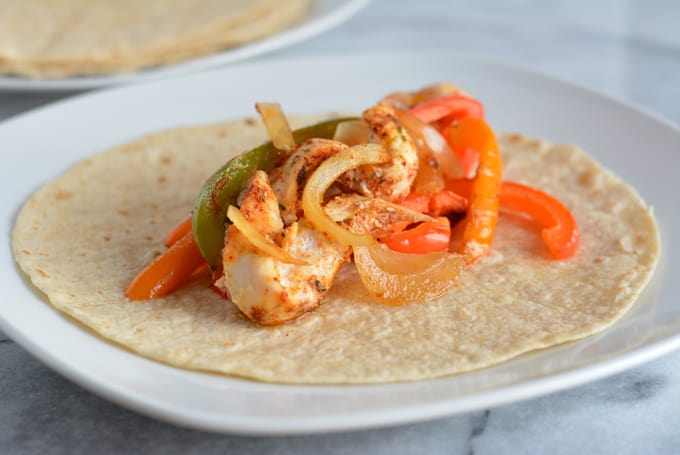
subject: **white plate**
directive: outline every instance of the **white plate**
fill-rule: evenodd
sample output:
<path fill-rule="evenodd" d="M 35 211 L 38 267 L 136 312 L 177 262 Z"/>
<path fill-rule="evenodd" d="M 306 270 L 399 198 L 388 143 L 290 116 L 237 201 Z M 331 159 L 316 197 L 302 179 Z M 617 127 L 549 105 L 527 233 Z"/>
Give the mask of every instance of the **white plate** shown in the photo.
<path fill-rule="evenodd" d="M 0 206 L 5 241 L 0 244 L 0 325 L 7 334 L 55 370 L 96 393 L 148 415 L 201 429 L 256 434 L 285 434 L 365 428 L 415 421 L 493 406 L 554 391 L 612 374 L 680 347 L 680 290 L 668 278 L 679 275 L 680 243 L 669 238 L 669 233 L 680 231 L 680 212 L 674 199 L 680 190 L 676 174 L 680 164 L 680 131 L 664 121 L 638 109 L 574 85 L 510 65 L 463 56 L 419 53 L 415 54 L 371 55 L 251 63 L 203 74 L 108 90 L 60 102 L 15 118 L 0 124 L 1 179 Z M 206 123 L 252 114 L 255 100 L 279 100 L 289 113 L 308 113 L 331 110 L 358 110 L 390 90 L 414 88 L 438 80 L 453 80 L 484 100 L 491 124 L 495 127 L 580 144 L 639 189 L 643 197 L 653 204 L 662 230 L 663 251 L 660 269 L 630 314 L 606 333 L 572 344 L 527 355 L 502 365 L 469 374 L 413 383 L 367 386 L 297 386 L 268 384 L 181 370 L 139 357 L 103 341 L 60 315 L 29 287 L 17 271 L 9 247 L 9 234 L 18 209 L 35 188 L 90 154 L 149 132 L 173 126 Z M 295 77 L 271 77 L 291 74 Z"/>
<path fill-rule="evenodd" d="M 39 80 L 16 76 L 0 76 L 0 90 L 41 91 L 81 90 L 171 77 L 216 67 L 262 54 L 311 38 L 345 21 L 365 7 L 372 0 L 315 0 L 313 11 L 300 23 L 272 36 L 232 49 L 168 66 L 148 69 L 126 74 L 97 76 L 86 76 L 57 79 Z"/>

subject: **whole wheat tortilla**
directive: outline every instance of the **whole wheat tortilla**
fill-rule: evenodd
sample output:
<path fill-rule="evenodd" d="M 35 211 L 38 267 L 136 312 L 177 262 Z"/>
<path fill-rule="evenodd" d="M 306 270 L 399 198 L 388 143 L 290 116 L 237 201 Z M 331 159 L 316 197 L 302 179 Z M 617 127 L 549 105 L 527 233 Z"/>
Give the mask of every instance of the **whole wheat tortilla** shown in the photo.
<path fill-rule="evenodd" d="M 240 45 L 282 30 L 301 18 L 309 11 L 313 0 L 29 0 L 0 0 L 0 74 L 16 74 L 39 78 L 55 78 L 78 75 L 128 72 L 146 67 L 170 64 Z"/>
<path fill-rule="evenodd" d="M 501 215 L 492 252 L 464 272 L 452 293 L 436 301 L 393 307 L 374 302 L 360 282 L 352 265 L 344 268 L 321 308 L 302 319 L 282 326 L 265 328 L 254 324 L 200 281 L 164 299 L 131 302 L 122 293 L 136 273 L 161 252 L 163 235 L 191 210 L 197 191 L 207 177 L 226 160 L 265 139 L 260 123 L 252 120 L 210 126 L 179 129 L 155 134 L 91 157 L 36 191 L 20 212 L 13 235 L 13 249 L 19 265 L 55 307 L 87 325 L 97 333 L 144 356 L 179 367 L 223 373 L 267 381 L 291 383 L 374 383 L 425 379 L 482 368 L 529 351 L 588 336 L 611 325 L 629 309 L 652 273 L 659 251 L 656 222 L 635 191 L 606 170 L 578 148 L 512 135 L 500 135 L 506 179 L 531 184 L 557 197 L 574 212 L 582 232 L 581 248 L 572 260 L 558 261 L 550 259 L 537 227 L 521 216 Z M 313 120 L 296 118 L 297 126 Z"/>

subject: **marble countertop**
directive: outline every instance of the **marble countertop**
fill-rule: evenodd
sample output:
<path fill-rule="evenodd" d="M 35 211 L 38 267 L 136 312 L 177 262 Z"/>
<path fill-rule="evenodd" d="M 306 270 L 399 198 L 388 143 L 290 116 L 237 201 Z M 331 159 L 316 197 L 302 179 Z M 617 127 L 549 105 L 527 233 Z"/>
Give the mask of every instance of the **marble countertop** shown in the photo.
<path fill-rule="evenodd" d="M 391 454 L 490 454 L 503 453 L 680 454 L 680 351 L 618 375 L 566 391 L 509 405 L 416 424 L 384 429 L 325 435 L 264 438 L 219 435 L 180 428 L 144 417 L 101 399 L 49 370 L 0 332 L 0 453 L 192 453 L 341 454 L 354 453 Z M 637 103 L 680 124 L 680 4 L 674 1 L 600 0 L 595 2 L 483 0 L 479 2 L 378 0 L 349 22 L 312 40 L 278 52 L 277 57 L 408 49 L 446 49 L 474 53 L 529 65 Z M 65 93 L 46 94 L 0 93 L 0 119 L 69 95 Z"/>

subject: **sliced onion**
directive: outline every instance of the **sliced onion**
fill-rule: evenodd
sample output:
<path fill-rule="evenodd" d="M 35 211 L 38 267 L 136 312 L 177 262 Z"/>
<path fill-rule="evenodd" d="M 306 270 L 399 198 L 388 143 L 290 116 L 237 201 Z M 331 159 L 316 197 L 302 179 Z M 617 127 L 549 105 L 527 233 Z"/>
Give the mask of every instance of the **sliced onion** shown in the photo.
<path fill-rule="evenodd" d="M 443 82 L 424 87 L 415 93 L 414 97 L 414 104 L 425 102 L 444 96 L 463 94 L 463 95 L 467 94 L 459 87 L 454 85 L 449 82 Z"/>
<path fill-rule="evenodd" d="M 349 170 L 368 164 L 378 164 L 388 162 L 390 157 L 383 147 L 377 144 L 364 144 L 351 147 L 325 160 L 310 176 L 303 191 L 302 204 L 305 218 L 318 230 L 324 232 L 337 242 L 344 245 L 371 245 L 376 243 L 372 236 L 365 234 L 357 234 L 343 228 L 334 222 L 325 212 L 322 206 L 325 193 L 338 177 Z"/>
<path fill-rule="evenodd" d="M 283 112 L 279 103 L 256 103 L 256 108 L 260 115 L 264 123 L 268 133 L 269 138 L 277 149 L 292 152 L 296 146 L 292 131 L 285 115 Z"/>
<path fill-rule="evenodd" d="M 423 195 L 427 195 L 437 193 L 445 189 L 445 180 L 442 172 L 440 171 L 438 163 L 432 157 L 421 154 L 419 158 L 418 170 L 412 186 L 414 192 Z"/>
<path fill-rule="evenodd" d="M 462 89 L 448 82 L 439 83 L 424 87 L 416 92 L 393 92 L 384 97 L 380 102 L 401 109 L 409 109 L 417 104 L 431 100 L 442 96 L 460 94 L 467 94 Z"/>
<path fill-rule="evenodd" d="M 420 120 L 413 115 L 405 111 L 397 110 L 397 116 L 409 134 L 416 144 L 421 159 L 426 159 L 431 158 L 435 160 L 441 170 L 444 177 L 451 179 L 464 178 L 464 170 L 462 164 L 455 155 L 442 135 L 432 126 Z"/>
<path fill-rule="evenodd" d="M 368 124 L 362 120 L 350 120 L 352 121 L 342 122 L 337 126 L 333 140 L 341 142 L 350 146 L 369 143 L 370 130 Z"/>
<path fill-rule="evenodd" d="M 385 96 L 379 103 L 389 105 L 398 109 L 408 109 L 415 104 L 414 94 L 410 92 L 394 92 Z"/>
<path fill-rule="evenodd" d="M 283 249 L 261 233 L 255 226 L 246 219 L 237 207 L 230 205 L 227 211 L 227 217 L 233 224 L 246 238 L 251 244 L 261 251 L 285 263 L 300 265 L 308 265 L 308 263 L 292 256 L 289 252 Z"/>
<path fill-rule="evenodd" d="M 447 293 L 455 283 L 465 266 L 465 256 L 446 252 L 422 254 L 409 254 L 396 252 L 383 245 L 353 247 L 354 261 L 361 280 L 367 289 L 379 299 L 389 304 L 398 305 L 414 302 L 424 302 L 436 299 Z"/>

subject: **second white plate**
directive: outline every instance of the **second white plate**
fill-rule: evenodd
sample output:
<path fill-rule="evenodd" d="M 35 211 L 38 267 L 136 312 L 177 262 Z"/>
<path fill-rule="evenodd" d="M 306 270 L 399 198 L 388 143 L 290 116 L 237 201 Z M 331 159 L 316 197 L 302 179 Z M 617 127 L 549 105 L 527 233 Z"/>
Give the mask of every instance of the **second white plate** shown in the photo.
<path fill-rule="evenodd" d="M 315 0 L 313 11 L 299 23 L 279 33 L 236 48 L 228 49 L 218 53 L 167 66 L 148 69 L 130 73 L 98 76 L 83 76 L 44 80 L 15 76 L 0 76 L 0 90 L 33 91 L 55 91 L 80 90 L 153 80 L 176 76 L 216 67 L 264 54 L 311 38 L 345 21 L 365 7 L 372 0 Z"/>

